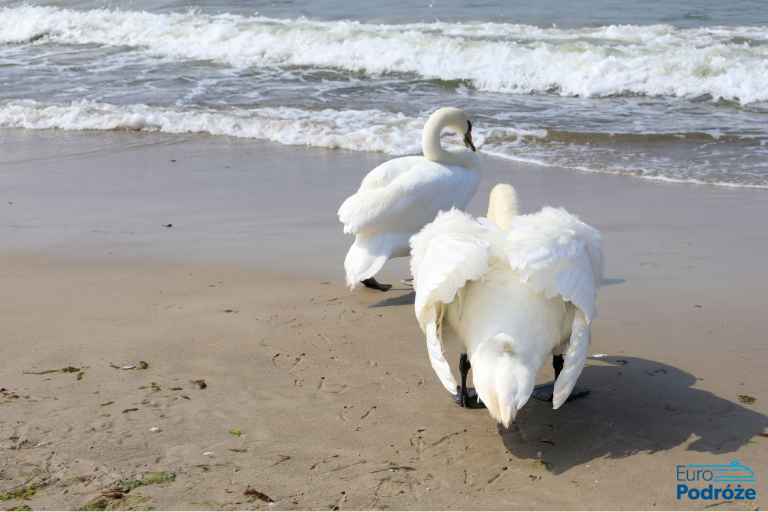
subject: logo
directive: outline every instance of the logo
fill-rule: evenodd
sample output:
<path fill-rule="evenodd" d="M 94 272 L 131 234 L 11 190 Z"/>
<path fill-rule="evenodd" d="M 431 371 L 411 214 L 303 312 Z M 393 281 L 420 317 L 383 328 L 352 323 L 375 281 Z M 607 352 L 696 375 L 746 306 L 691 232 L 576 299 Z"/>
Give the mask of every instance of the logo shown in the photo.
<path fill-rule="evenodd" d="M 756 479 L 753 469 L 737 460 L 733 460 L 728 464 L 689 464 L 676 466 L 676 500 L 717 500 L 736 501 L 741 500 L 748 501 L 757 499 L 758 494 L 755 487 Z"/>

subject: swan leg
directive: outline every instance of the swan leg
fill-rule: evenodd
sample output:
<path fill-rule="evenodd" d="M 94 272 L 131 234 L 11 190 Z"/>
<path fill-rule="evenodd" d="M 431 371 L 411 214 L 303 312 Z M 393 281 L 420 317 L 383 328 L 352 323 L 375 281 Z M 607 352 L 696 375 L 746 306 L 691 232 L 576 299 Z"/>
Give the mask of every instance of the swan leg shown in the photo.
<path fill-rule="evenodd" d="M 553 366 L 555 377 L 552 383 L 539 385 L 535 387 L 531 397 L 537 400 L 547 402 L 552 402 L 554 391 L 554 384 L 563 368 L 564 364 L 564 357 L 561 355 L 553 355 Z M 590 393 L 590 390 L 582 386 L 576 385 L 568 399 L 569 401 L 584 397 Z"/>
<path fill-rule="evenodd" d="M 385 292 L 391 289 L 392 285 L 388 284 L 379 283 L 374 277 L 371 277 L 360 282 L 366 287 L 384 292 Z"/>
<path fill-rule="evenodd" d="M 559 355 L 553 355 L 553 362 L 554 376 L 555 374 L 554 380 L 557 380 L 563 368 L 564 364 L 564 358 L 561 354 Z"/>
<path fill-rule="evenodd" d="M 479 399 L 476 393 L 473 389 L 468 388 L 466 384 L 468 373 L 471 368 L 470 362 L 466 353 L 461 353 L 459 363 L 459 368 L 461 376 L 461 385 L 457 387 L 457 394 L 454 398 L 458 406 L 465 408 L 475 409 L 486 408 Z"/>

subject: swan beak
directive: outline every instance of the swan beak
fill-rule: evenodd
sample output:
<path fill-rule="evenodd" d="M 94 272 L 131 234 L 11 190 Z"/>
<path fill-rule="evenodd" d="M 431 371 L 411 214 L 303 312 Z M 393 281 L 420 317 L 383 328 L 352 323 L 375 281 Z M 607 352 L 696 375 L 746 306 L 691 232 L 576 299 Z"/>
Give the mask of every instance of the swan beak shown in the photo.
<path fill-rule="evenodd" d="M 470 149 L 474 152 L 476 151 L 476 148 L 473 143 L 472 136 L 472 126 L 471 121 L 467 121 L 468 127 L 468 128 L 464 136 L 464 143 L 466 147 Z"/>

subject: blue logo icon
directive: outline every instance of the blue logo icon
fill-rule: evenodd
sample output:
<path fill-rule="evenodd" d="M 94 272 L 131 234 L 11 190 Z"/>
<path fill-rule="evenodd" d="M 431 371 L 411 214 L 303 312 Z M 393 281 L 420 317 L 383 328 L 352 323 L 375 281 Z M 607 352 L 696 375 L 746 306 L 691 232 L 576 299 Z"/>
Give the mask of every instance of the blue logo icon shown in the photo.
<path fill-rule="evenodd" d="M 754 486 L 756 482 L 756 477 L 752 468 L 737 460 L 733 460 L 727 464 L 689 464 L 676 466 L 676 497 L 679 501 L 683 499 L 696 500 L 757 500 L 757 491 Z"/>

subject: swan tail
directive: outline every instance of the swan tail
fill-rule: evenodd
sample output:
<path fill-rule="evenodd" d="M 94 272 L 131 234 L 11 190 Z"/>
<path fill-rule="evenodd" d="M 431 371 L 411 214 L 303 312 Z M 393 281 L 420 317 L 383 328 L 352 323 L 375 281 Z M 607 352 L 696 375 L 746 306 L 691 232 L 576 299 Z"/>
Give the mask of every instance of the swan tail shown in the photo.
<path fill-rule="evenodd" d="M 373 277 L 378 273 L 389 258 L 391 253 L 386 244 L 377 238 L 365 238 L 358 235 L 347 253 L 344 264 L 345 268 L 347 285 L 351 289 L 355 289 L 361 281 Z"/>
<path fill-rule="evenodd" d="M 486 406 L 490 415 L 497 421 L 507 428 L 515 418 L 518 411 L 526 404 L 532 393 L 535 383 L 535 372 L 531 372 L 531 365 L 524 364 L 520 356 L 515 350 L 515 342 L 512 337 L 504 333 L 500 333 L 481 344 L 471 358 L 471 363 L 473 370 L 474 385 L 481 400 Z"/>

